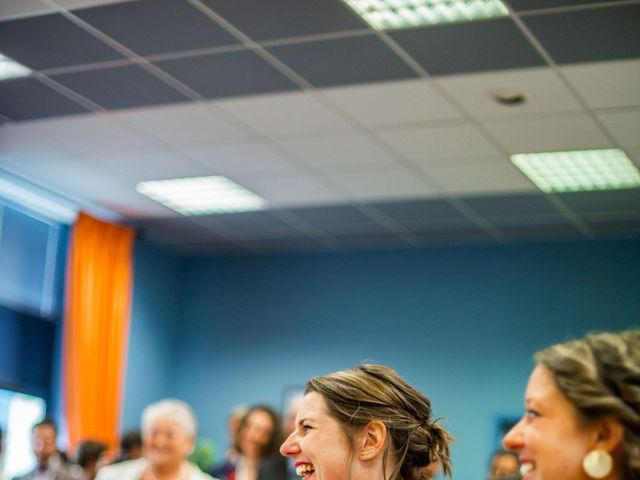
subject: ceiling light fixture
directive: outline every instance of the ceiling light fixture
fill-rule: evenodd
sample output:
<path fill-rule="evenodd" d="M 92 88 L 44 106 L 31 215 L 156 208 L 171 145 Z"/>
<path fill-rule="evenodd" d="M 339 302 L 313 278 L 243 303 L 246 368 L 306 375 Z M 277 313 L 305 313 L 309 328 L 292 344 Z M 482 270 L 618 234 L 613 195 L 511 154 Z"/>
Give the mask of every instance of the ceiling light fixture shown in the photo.
<path fill-rule="evenodd" d="M 509 11 L 501 0 L 342 0 L 375 30 L 383 30 L 407 28 L 467 21 L 488 18 L 507 16 Z"/>
<path fill-rule="evenodd" d="M 5 80 L 22 77 L 30 75 L 33 72 L 28 68 L 8 58 L 0 53 L 0 81 Z"/>
<path fill-rule="evenodd" d="M 609 190 L 640 187 L 640 172 L 622 149 L 597 149 L 593 150 L 530 153 L 512 155 L 511 160 L 533 183 L 545 193 Z"/>
<path fill-rule="evenodd" d="M 252 192 L 223 176 L 203 176 L 199 177 L 183 178 L 140 182 L 135 186 L 138 192 L 154 200 L 183 215 L 196 215 L 256 211 L 267 208 L 267 201 Z"/>

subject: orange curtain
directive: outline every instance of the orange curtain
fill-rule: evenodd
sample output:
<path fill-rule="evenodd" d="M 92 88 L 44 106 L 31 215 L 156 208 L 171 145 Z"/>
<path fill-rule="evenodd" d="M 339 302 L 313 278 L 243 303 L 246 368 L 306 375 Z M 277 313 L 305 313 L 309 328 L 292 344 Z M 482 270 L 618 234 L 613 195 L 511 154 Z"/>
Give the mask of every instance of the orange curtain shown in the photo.
<path fill-rule="evenodd" d="M 78 442 L 87 439 L 103 441 L 113 450 L 117 448 L 128 339 L 132 281 L 132 249 L 135 235 L 132 229 L 103 222 L 81 212 L 73 228 L 69 253 L 63 347 L 63 395 L 71 451 L 75 450 Z"/>

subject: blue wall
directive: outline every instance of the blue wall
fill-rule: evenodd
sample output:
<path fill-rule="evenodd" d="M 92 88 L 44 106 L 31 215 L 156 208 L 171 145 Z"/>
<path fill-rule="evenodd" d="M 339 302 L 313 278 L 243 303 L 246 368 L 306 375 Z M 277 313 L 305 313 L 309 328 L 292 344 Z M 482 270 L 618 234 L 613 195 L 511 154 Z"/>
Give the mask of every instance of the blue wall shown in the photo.
<path fill-rule="evenodd" d="M 436 415 L 444 418 L 457 439 L 454 449 L 455 479 L 473 480 L 484 476 L 487 458 L 492 450 L 496 417 L 504 415 L 519 415 L 533 352 L 538 348 L 595 329 L 620 330 L 634 325 L 640 310 L 640 240 L 612 241 L 482 246 L 357 253 L 210 258 L 185 260 L 185 278 L 179 276 L 181 266 L 176 259 L 163 257 L 157 252 L 138 257 L 133 329 L 125 416 L 130 420 L 152 396 L 174 395 L 191 402 L 198 414 L 203 435 L 213 438 L 221 451 L 225 444 L 225 417 L 234 404 L 266 401 L 280 407 L 283 387 L 303 384 L 309 376 L 349 367 L 367 359 L 391 365 L 432 399 Z M 173 303 L 181 286 L 183 296 Z"/>
<path fill-rule="evenodd" d="M 176 332 L 185 326 L 181 321 L 181 304 L 183 277 L 183 262 L 181 258 L 144 242 L 138 242 L 134 254 L 135 270 L 131 322 L 122 424 L 124 429 L 139 427 L 141 413 L 145 405 L 161 398 L 178 395 L 171 377 L 176 354 Z"/>

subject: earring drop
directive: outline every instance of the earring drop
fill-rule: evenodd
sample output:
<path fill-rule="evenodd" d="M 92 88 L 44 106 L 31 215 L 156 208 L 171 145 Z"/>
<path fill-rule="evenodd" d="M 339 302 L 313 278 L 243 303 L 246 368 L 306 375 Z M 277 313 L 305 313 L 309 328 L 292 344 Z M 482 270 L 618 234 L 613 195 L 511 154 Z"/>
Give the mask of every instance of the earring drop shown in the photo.
<path fill-rule="evenodd" d="M 604 450 L 593 450 L 586 455 L 583 460 L 583 469 L 588 476 L 595 479 L 601 479 L 606 477 L 611 472 L 613 464 L 611 455 Z"/>

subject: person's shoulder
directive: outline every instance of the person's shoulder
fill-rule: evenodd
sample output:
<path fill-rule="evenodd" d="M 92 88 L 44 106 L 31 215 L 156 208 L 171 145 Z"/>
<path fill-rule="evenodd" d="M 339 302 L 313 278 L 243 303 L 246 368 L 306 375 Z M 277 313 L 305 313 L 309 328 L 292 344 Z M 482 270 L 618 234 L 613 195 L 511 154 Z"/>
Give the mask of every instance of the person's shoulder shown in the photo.
<path fill-rule="evenodd" d="M 13 480 L 27 480 L 30 478 L 31 474 L 32 473 L 28 473 L 26 474 L 15 476 L 11 479 Z"/>
<path fill-rule="evenodd" d="M 219 479 L 208 474 L 204 472 L 194 465 L 192 465 L 191 468 L 191 474 L 189 478 L 189 480 L 219 480 Z"/>
<path fill-rule="evenodd" d="M 143 457 L 142 459 L 131 460 L 105 466 L 100 469 L 97 474 L 95 480 L 126 480 L 130 478 L 136 478 L 143 472 L 146 467 L 146 461 Z"/>

